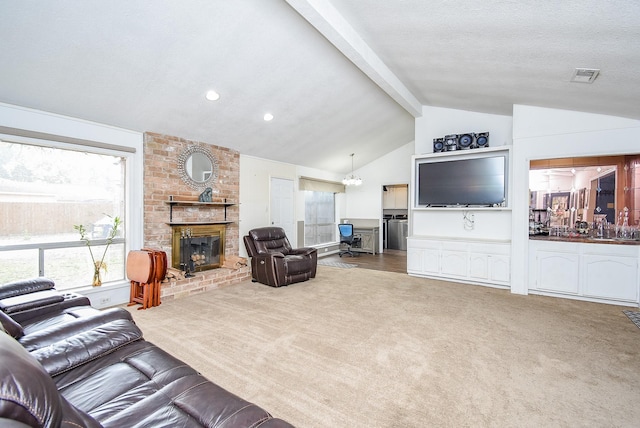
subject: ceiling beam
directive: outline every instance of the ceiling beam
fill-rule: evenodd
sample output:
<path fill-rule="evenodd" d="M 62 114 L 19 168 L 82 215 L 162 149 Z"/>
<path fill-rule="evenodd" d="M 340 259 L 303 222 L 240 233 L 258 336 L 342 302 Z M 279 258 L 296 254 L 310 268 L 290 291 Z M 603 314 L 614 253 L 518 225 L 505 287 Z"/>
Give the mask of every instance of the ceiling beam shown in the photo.
<path fill-rule="evenodd" d="M 418 100 L 365 42 L 328 0 L 286 0 L 288 4 L 314 27 L 345 56 L 393 99 L 414 117 L 420 117 L 422 113 L 422 105 Z"/>

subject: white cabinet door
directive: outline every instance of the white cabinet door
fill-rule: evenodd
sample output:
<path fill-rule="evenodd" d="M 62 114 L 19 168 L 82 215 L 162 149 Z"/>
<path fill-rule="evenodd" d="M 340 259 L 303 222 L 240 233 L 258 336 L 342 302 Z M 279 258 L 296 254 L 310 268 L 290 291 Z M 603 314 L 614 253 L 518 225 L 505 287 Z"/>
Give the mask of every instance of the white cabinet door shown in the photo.
<path fill-rule="evenodd" d="M 471 253 L 469 261 L 469 275 L 471 279 L 478 280 L 483 280 L 485 281 L 489 279 L 489 256 L 486 254 Z"/>
<path fill-rule="evenodd" d="M 424 250 L 422 249 L 418 249 L 409 247 L 407 250 L 407 269 L 408 273 L 423 273 L 423 263 L 422 265 Z"/>
<path fill-rule="evenodd" d="M 423 258 L 422 262 L 423 268 L 423 272 L 429 274 L 440 274 L 440 252 L 438 249 L 428 248 L 423 250 Z"/>
<path fill-rule="evenodd" d="M 577 294 L 579 291 L 579 262 L 580 258 L 578 254 L 544 251 L 538 250 L 536 257 L 536 276 L 536 288 L 540 290 L 554 291 L 564 293 Z"/>
<path fill-rule="evenodd" d="M 504 255 L 471 253 L 469 261 L 469 279 L 503 285 L 508 285 L 510 278 L 510 257 Z"/>
<path fill-rule="evenodd" d="M 383 209 L 408 209 L 408 186 L 387 186 L 387 190 L 383 192 Z"/>
<path fill-rule="evenodd" d="M 395 189 L 395 208 L 400 209 L 407 209 L 408 207 L 408 187 L 399 187 Z"/>
<path fill-rule="evenodd" d="M 443 275 L 447 275 L 459 277 L 468 277 L 468 252 L 444 250 L 442 252 L 441 268 L 441 272 Z"/>
<path fill-rule="evenodd" d="M 407 251 L 407 269 L 408 273 L 427 274 L 431 275 L 440 273 L 440 257 L 439 250 L 427 248 L 426 249 L 420 248 L 413 248 L 409 247 Z"/>
<path fill-rule="evenodd" d="M 510 282 L 510 257 L 501 255 L 489 255 L 489 271 L 490 273 L 489 278 L 492 283 L 500 283 L 508 285 Z"/>
<path fill-rule="evenodd" d="M 407 242 L 407 268 L 410 273 L 436 275 L 440 273 L 440 248 L 441 244 L 437 241 L 418 239 L 413 239 L 409 238 Z"/>
<path fill-rule="evenodd" d="M 393 188 L 391 187 L 387 187 L 387 191 L 383 191 L 383 209 L 391 209 L 395 208 L 395 192 Z"/>
<path fill-rule="evenodd" d="M 584 282 L 584 295 L 592 297 L 599 297 L 622 300 L 638 301 L 638 259 L 631 257 L 593 255 L 587 254 L 583 256 Z"/>

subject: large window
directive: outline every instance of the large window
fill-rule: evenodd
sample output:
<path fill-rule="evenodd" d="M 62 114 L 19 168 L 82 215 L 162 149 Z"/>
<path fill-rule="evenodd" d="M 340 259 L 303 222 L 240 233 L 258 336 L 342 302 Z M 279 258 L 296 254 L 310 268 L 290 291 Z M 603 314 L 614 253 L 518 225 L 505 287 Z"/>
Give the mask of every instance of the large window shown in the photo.
<path fill-rule="evenodd" d="M 319 245 L 336 241 L 335 203 L 335 194 L 332 192 L 326 192 L 310 191 L 304 191 L 305 197 L 305 246 Z"/>
<path fill-rule="evenodd" d="M 0 139 L 0 231 L 0 283 L 38 276 L 45 276 L 55 281 L 57 289 L 69 289 L 90 285 L 93 273 L 92 261 L 89 251 L 74 226 L 81 225 L 85 227 L 95 259 L 101 260 L 109 231 L 115 217 L 125 218 L 125 177 L 127 157 L 118 152 L 84 147 L 53 144 L 47 142 L 27 143 L 17 138 Z M 124 280 L 125 242 L 125 224 L 123 224 L 104 258 L 107 269 L 102 278 L 103 282 Z"/>

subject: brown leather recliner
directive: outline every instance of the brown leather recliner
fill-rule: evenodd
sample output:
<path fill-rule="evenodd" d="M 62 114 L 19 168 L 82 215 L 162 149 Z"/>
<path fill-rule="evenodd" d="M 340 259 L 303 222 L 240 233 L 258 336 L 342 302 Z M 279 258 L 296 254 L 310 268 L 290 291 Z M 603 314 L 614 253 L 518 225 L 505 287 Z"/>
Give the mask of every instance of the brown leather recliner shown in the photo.
<path fill-rule="evenodd" d="M 250 230 L 247 235 L 243 238 L 248 254 L 251 258 L 252 276 L 252 281 L 262 283 L 270 286 L 277 287 L 307 280 L 316 276 L 317 264 L 317 250 L 313 248 L 301 248 L 293 249 L 283 229 L 279 227 L 265 227 Z"/>

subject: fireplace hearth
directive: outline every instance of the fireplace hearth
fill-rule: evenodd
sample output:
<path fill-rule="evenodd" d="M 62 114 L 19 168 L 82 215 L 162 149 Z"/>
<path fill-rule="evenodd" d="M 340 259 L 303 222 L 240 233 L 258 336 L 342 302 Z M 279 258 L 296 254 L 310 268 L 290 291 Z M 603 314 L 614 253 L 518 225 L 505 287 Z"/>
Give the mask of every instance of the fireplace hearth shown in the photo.
<path fill-rule="evenodd" d="M 188 274 L 190 273 L 214 269 L 221 267 L 224 263 L 225 245 L 225 225 L 193 225 L 172 226 L 172 267 L 183 271 Z"/>

